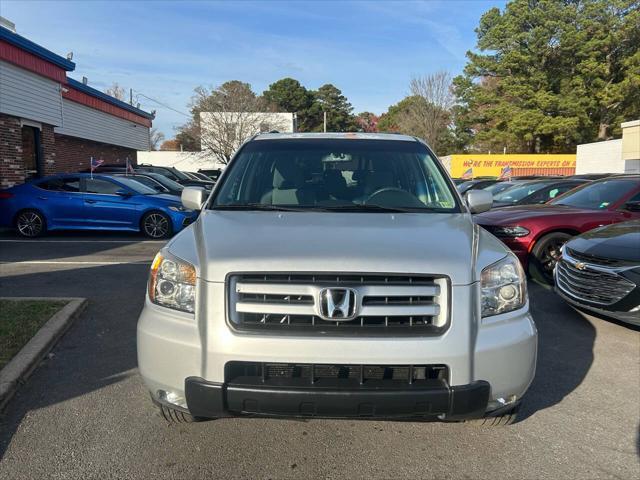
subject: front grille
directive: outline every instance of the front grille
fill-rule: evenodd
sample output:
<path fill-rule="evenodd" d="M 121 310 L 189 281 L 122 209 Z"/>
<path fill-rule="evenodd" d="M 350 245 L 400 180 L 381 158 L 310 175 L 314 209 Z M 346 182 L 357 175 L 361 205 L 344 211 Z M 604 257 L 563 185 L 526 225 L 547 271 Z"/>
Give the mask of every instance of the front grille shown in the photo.
<path fill-rule="evenodd" d="M 442 334 L 448 323 L 449 284 L 446 278 L 435 276 L 328 274 L 277 274 L 238 274 L 230 276 L 228 286 L 228 314 L 231 325 L 236 329 L 243 331 L 311 335 L 353 334 L 376 335 L 427 335 Z M 348 318 L 332 318 L 322 312 L 320 294 L 326 288 L 333 289 L 349 289 L 353 294 Z"/>
<path fill-rule="evenodd" d="M 634 289 L 636 285 L 618 274 L 612 268 L 599 267 L 571 258 L 566 251 L 561 261 L 557 263 L 556 272 L 557 286 L 565 294 L 578 300 L 599 305 L 611 305 L 621 300 Z M 576 264 L 580 265 L 579 269 Z"/>
<path fill-rule="evenodd" d="M 228 362 L 225 366 L 225 382 L 229 384 L 248 385 L 262 384 L 268 386 L 298 386 L 313 385 L 319 387 L 330 384 L 335 385 L 339 384 L 344 385 L 379 386 L 384 385 L 397 387 L 434 381 L 449 382 L 449 371 L 447 365 L 372 365 L 273 363 L 249 362 Z"/>

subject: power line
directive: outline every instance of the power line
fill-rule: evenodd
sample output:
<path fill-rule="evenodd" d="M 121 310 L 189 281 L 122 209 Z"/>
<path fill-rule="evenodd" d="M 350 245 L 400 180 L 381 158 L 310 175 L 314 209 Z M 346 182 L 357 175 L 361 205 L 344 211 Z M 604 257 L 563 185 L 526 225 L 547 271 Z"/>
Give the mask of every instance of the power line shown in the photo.
<path fill-rule="evenodd" d="M 175 112 L 188 118 L 189 118 L 193 117 L 191 115 L 178 110 L 158 100 L 153 98 L 134 90 L 136 94 L 136 98 L 141 97 L 143 97 L 174 112 Z"/>

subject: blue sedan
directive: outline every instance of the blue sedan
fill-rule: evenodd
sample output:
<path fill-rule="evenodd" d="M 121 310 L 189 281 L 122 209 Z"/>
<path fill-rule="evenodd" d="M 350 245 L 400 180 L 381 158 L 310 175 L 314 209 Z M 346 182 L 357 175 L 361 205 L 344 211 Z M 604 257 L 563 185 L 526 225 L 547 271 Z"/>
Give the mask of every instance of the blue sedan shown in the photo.
<path fill-rule="evenodd" d="M 184 209 L 176 196 L 161 194 L 142 184 L 126 177 L 115 177 L 97 174 L 65 174 L 35 179 L 24 184 L 0 191 L 0 227 L 15 227 L 19 234 L 26 237 L 37 237 L 49 230 L 103 230 L 140 231 L 150 238 L 166 238 L 179 231 L 196 219 L 198 212 Z"/>

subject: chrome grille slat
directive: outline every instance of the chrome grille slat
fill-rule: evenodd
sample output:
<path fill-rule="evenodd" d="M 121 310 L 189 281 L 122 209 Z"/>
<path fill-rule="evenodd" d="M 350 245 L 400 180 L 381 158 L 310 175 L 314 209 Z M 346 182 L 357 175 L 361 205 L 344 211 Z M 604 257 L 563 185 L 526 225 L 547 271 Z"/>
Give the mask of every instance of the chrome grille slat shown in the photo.
<path fill-rule="evenodd" d="M 580 269 L 575 266 L 577 260 L 566 253 L 556 267 L 557 285 L 561 292 L 578 300 L 600 305 L 611 305 L 621 300 L 634 289 L 636 285 L 618 274 L 612 267 L 606 267 L 601 264 L 594 267 L 585 263 Z"/>
<path fill-rule="evenodd" d="M 435 334 L 444 330 L 448 319 L 448 284 L 446 278 L 433 276 L 342 274 L 237 274 L 229 277 L 229 321 L 235 329 L 270 332 L 300 331 L 308 334 L 314 332 L 321 334 L 355 332 L 380 334 L 384 332 L 414 335 Z M 320 292 L 323 288 L 350 288 L 356 292 L 357 316 L 351 320 L 328 320 L 319 315 Z"/>

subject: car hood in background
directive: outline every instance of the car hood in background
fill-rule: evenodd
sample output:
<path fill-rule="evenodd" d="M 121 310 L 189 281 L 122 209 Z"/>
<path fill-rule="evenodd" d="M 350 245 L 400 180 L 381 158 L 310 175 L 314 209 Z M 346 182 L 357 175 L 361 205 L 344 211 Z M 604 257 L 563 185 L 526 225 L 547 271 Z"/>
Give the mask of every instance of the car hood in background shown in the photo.
<path fill-rule="evenodd" d="M 595 211 L 563 206 L 558 206 L 547 204 L 541 205 L 529 205 L 501 207 L 497 209 L 482 213 L 474 216 L 474 221 L 479 224 L 484 225 L 500 225 L 506 222 L 513 224 L 522 220 L 528 220 L 542 217 L 561 216 L 574 216 L 580 214 L 593 214 Z"/>
<path fill-rule="evenodd" d="M 474 281 L 474 235 L 475 229 L 467 214 L 372 213 L 221 211 L 204 210 L 197 226 L 201 235 L 197 236 L 200 275 L 208 281 L 224 282 L 228 274 L 234 272 L 329 272 L 427 274 L 447 274 L 454 284 L 467 284 Z M 483 261 L 492 262 L 504 257 L 507 251 L 496 241 L 483 249 Z"/>
<path fill-rule="evenodd" d="M 585 255 L 618 260 L 640 263 L 640 220 L 636 220 L 612 225 L 592 230 L 571 240 L 566 247 Z"/>

